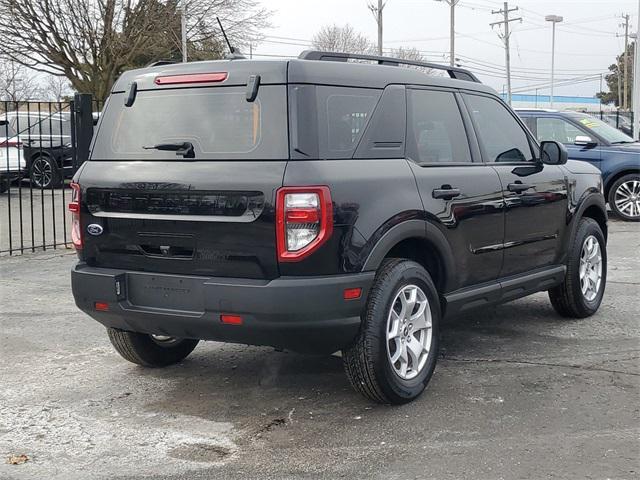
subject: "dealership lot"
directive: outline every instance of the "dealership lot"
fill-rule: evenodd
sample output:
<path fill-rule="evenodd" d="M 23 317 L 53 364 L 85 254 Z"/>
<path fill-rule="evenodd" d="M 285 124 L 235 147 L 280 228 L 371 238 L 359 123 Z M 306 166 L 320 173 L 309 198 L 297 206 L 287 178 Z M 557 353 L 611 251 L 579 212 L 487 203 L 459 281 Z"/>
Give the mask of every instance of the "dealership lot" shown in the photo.
<path fill-rule="evenodd" d="M 555 314 L 544 293 L 450 321 L 443 329 L 443 353 L 430 386 L 420 399 L 403 407 L 387 407 L 368 403 L 349 387 L 339 357 L 310 357 L 263 348 L 203 342 L 184 363 L 161 370 L 142 369 L 124 361 L 113 351 L 103 328 L 75 308 L 69 286 L 69 270 L 76 256 L 65 249 L 0 259 L 3 281 L 0 316 L 0 455 L 0 479 L 160 478 L 175 479 L 222 478 L 477 478 L 637 478 L 640 474 L 640 314 L 640 232 L 637 224 L 610 222 L 609 275 L 606 296 L 598 315 L 586 320 L 566 321 Z M 4 459 L 23 454 L 29 457 L 25 464 L 9 465 Z"/>

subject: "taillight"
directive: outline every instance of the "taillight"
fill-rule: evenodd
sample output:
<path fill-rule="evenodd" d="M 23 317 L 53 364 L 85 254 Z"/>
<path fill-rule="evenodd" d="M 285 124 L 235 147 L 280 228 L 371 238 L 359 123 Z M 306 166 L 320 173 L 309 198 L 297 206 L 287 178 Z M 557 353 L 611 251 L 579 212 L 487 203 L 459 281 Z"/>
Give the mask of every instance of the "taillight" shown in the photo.
<path fill-rule="evenodd" d="M 83 240 L 80 215 L 81 207 L 81 189 L 79 184 L 75 183 L 71 183 L 70 185 L 72 192 L 71 202 L 68 204 L 68 208 L 72 216 L 71 231 L 72 241 L 75 249 L 80 251 L 83 247 Z"/>
<path fill-rule="evenodd" d="M 333 229 L 333 208 L 329 188 L 325 186 L 312 186 L 308 187 L 282 187 L 277 191 L 276 206 L 276 225 L 278 260 L 282 262 L 293 262 L 301 260 L 309 255 L 319 247 L 331 236 Z"/>
<path fill-rule="evenodd" d="M 14 140 L 7 140 L 9 141 L 0 142 L 0 148 L 13 147 L 14 147 L 18 148 L 22 146 L 22 143 L 20 141 Z"/>

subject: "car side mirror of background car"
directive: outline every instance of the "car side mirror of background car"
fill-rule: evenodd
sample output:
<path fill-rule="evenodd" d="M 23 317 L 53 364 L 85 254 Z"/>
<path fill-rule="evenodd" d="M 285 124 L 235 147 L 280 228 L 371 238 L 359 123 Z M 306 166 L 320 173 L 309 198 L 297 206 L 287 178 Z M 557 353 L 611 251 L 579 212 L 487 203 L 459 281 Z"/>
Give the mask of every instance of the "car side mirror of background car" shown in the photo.
<path fill-rule="evenodd" d="M 598 143 L 591 138 L 591 137 L 584 135 L 579 135 L 575 137 L 574 141 L 574 145 L 578 146 L 582 146 L 590 148 L 595 147 Z"/>
<path fill-rule="evenodd" d="M 563 144 L 556 141 L 543 141 L 541 144 L 541 160 L 543 164 L 552 165 L 562 165 L 566 164 L 568 157 L 567 151 Z"/>

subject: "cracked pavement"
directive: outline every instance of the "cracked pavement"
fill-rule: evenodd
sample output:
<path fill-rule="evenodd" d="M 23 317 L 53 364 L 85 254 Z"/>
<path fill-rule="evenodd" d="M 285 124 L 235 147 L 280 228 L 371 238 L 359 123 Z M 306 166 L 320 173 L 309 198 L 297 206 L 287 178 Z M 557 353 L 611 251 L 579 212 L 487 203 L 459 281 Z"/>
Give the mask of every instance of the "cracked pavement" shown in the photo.
<path fill-rule="evenodd" d="M 454 319 L 443 326 L 443 349 L 436 372 L 425 394 L 414 403 L 397 408 L 370 404 L 350 389 L 339 358 L 305 356 L 255 347 L 204 342 L 181 364 L 164 369 L 144 369 L 125 362 L 113 350 L 102 327 L 76 309 L 70 292 L 69 271 L 76 255 L 61 250 L 0 260 L 2 277 L 0 323 L 0 479 L 135 479 L 366 478 L 371 479 L 430 478 L 443 479 L 640 478 L 640 227 L 612 220 L 610 225 L 608 286 L 599 314 L 585 320 L 569 321 L 556 316 L 544 293 Z M 30 460 L 20 465 L 5 464 L 8 456 L 26 454 Z"/>

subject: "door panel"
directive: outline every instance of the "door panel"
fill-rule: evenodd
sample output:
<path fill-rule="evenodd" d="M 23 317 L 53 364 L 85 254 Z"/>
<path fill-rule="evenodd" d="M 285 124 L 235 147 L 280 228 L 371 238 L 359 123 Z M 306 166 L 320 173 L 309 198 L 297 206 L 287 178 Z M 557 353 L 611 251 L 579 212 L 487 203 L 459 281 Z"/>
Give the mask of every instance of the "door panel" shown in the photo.
<path fill-rule="evenodd" d="M 501 267 L 503 253 L 487 247 L 502 243 L 504 238 L 504 217 L 502 191 L 498 175 L 492 168 L 474 160 L 480 160 L 477 144 L 467 117 L 462 114 L 458 101 L 452 92 L 440 90 L 408 89 L 407 152 L 429 223 L 427 228 L 439 228 L 455 254 L 455 289 L 486 282 L 496 279 Z"/>
<path fill-rule="evenodd" d="M 491 167 L 480 164 L 472 164 L 465 166 L 422 167 L 410 161 L 429 221 L 428 228 L 440 228 L 455 254 L 457 289 L 497 279 L 502 263 L 503 251 L 494 247 L 503 243 L 504 236 L 504 219 L 502 191 L 498 175 Z M 434 190 L 442 190 L 443 185 L 459 190 L 460 195 L 453 198 L 434 198 Z"/>
<path fill-rule="evenodd" d="M 567 181 L 560 166 L 544 165 L 537 159 L 538 148 L 530 134 L 507 106 L 496 98 L 477 95 L 465 95 L 465 103 L 470 112 L 483 152 L 483 158 L 498 174 L 501 182 L 505 208 L 505 235 L 503 245 L 504 259 L 500 277 L 526 272 L 556 263 L 561 255 L 561 239 L 565 228 L 567 207 Z"/>
<path fill-rule="evenodd" d="M 492 168 L 499 174 L 502 184 L 506 210 L 505 218 L 504 262 L 500 275 L 502 277 L 529 271 L 540 267 L 558 263 L 561 252 L 561 241 L 566 225 L 567 195 L 567 184 L 562 169 L 557 166 L 536 163 L 518 166 L 495 163 Z"/>

